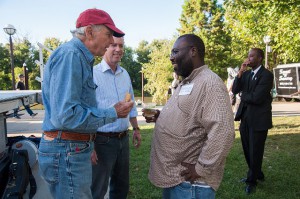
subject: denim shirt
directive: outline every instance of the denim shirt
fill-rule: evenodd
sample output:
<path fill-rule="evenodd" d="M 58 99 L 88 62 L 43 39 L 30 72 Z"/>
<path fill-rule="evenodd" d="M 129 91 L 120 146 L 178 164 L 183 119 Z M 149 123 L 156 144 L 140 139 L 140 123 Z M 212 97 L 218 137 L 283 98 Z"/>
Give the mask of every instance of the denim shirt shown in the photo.
<path fill-rule="evenodd" d="M 117 117 L 114 107 L 99 109 L 97 107 L 95 92 L 96 86 L 93 81 L 93 72 L 92 68 L 94 61 L 94 57 L 81 41 L 77 38 L 73 38 L 72 40 L 58 47 L 51 55 L 45 67 L 42 88 L 43 103 L 45 108 L 45 115 L 42 130 L 47 131 L 61 130 L 86 133 L 95 133 L 97 129 L 101 126 L 115 121 Z"/>
<path fill-rule="evenodd" d="M 127 92 L 131 94 L 131 100 L 134 101 L 134 95 L 130 77 L 128 73 L 125 69 L 118 65 L 115 74 L 103 58 L 102 62 L 94 67 L 94 82 L 97 86 L 96 91 L 96 96 L 97 104 L 98 108 L 111 107 L 116 103 L 124 100 Z M 135 104 L 126 118 L 121 118 L 117 119 L 114 123 L 107 124 L 101 127 L 99 127 L 97 131 L 104 132 L 119 132 L 127 130 L 129 126 L 129 118 L 137 117 L 138 113 Z"/>

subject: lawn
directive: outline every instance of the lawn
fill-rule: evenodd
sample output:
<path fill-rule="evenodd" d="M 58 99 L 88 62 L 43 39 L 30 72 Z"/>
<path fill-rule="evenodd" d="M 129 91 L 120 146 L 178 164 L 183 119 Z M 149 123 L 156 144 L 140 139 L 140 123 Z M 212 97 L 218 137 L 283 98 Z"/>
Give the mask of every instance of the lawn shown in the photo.
<path fill-rule="evenodd" d="M 222 199 L 278 199 L 300 199 L 300 116 L 297 117 L 277 117 L 273 118 L 273 123 L 274 127 L 269 132 L 266 143 L 263 166 L 266 180 L 262 183 L 258 184 L 256 192 L 248 196 L 244 191 L 244 184 L 239 182 L 240 178 L 245 177 L 247 169 L 242 150 L 238 129 L 238 123 L 236 123 L 236 139 L 227 159 L 223 180 L 215 198 Z M 153 127 L 152 125 L 142 127 L 142 145 L 137 151 L 131 144 L 130 175 L 130 192 L 127 199 L 161 199 L 161 189 L 153 186 L 148 179 L 149 159 L 150 149 Z"/>

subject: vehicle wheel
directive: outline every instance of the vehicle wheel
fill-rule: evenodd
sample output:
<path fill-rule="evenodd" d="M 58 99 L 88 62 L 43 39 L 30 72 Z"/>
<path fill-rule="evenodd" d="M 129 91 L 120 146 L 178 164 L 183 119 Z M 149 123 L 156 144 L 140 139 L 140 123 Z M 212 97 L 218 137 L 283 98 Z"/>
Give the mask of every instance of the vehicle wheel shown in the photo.
<path fill-rule="evenodd" d="M 288 102 L 292 101 L 293 98 L 284 98 L 286 102 Z"/>
<path fill-rule="evenodd" d="M 300 99 L 296 98 L 294 98 L 295 102 L 300 102 Z"/>

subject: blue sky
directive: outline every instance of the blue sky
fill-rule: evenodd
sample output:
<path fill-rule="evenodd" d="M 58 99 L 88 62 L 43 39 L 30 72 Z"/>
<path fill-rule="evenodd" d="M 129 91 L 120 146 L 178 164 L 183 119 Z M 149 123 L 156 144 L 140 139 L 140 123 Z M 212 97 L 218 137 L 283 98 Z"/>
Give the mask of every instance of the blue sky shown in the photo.
<path fill-rule="evenodd" d="M 96 8 L 104 10 L 110 14 L 118 28 L 122 30 L 126 33 L 125 38 L 126 45 L 136 48 L 141 40 L 145 40 L 150 42 L 154 39 L 171 39 L 179 25 L 179 20 L 184 0 L 50 0 L 0 0 L 0 43 L 8 43 L 8 35 L 3 31 L 3 27 L 7 24 L 13 24 L 18 32 L 13 36 L 21 38 L 26 37 L 34 44 L 37 42 L 44 42 L 45 38 L 50 37 L 55 37 L 61 40 L 69 40 L 71 37 L 70 30 L 75 28 L 75 21 L 81 12 L 89 8 Z"/>

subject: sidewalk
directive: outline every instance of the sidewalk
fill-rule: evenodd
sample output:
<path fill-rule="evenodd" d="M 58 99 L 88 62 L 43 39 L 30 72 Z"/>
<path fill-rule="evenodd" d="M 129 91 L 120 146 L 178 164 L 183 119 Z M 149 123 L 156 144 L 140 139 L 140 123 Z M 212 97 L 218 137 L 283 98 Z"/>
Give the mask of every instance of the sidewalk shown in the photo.
<path fill-rule="evenodd" d="M 44 110 L 35 110 L 33 111 L 39 114 L 35 117 L 31 118 L 24 109 L 18 113 L 23 114 L 22 116 L 21 114 L 21 119 L 16 119 L 12 117 L 8 118 L 7 121 L 7 131 L 9 135 L 10 136 L 14 136 L 22 134 L 30 135 L 32 134 L 36 136 L 40 136 L 42 132 L 42 124 L 44 116 Z M 300 114 L 300 103 L 294 102 L 273 102 L 272 105 L 272 113 L 273 117 L 284 116 L 299 116 Z M 138 111 L 138 115 L 137 119 L 139 124 L 139 126 L 150 125 L 154 125 L 153 123 L 149 124 L 150 123 L 146 123 L 141 111 L 143 107 L 139 106 L 137 107 Z M 162 109 L 163 107 L 158 105 L 157 109 Z"/>
<path fill-rule="evenodd" d="M 10 137 L 11 136 L 15 136 L 23 134 L 30 135 L 40 136 L 42 132 L 42 125 L 44 117 L 44 110 L 32 110 L 36 113 L 39 113 L 33 118 L 30 117 L 25 110 L 23 110 L 19 112 L 21 119 L 17 119 L 10 116 L 7 120 L 7 131 Z M 146 123 L 141 111 L 142 110 L 141 106 L 137 107 L 138 112 L 138 116 L 137 118 L 139 125 L 139 126 L 150 125 L 155 125 L 153 124 Z M 162 106 L 158 106 L 157 109 L 162 109 Z"/>

